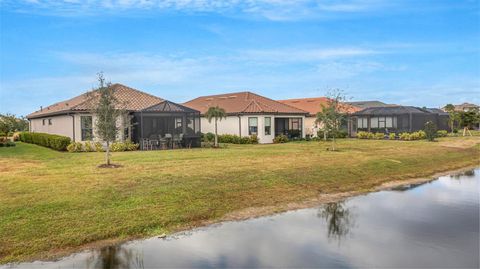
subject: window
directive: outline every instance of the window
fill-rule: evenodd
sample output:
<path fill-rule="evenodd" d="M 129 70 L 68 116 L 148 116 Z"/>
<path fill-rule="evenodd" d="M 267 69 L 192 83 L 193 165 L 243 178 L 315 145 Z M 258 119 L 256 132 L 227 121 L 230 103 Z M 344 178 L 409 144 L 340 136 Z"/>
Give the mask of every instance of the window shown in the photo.
<path fill-rule="evenodd" d="M 48 119 L 48 125 L 52 125 L 52 119 Z"/>
<path fill-rule="evenodd" d="M 381 128 L 385 128 L 385 125 L 386 121 L 385 123 L 386 118 L 384 117 L 379 117 L 378 120 L 378 127 Z"/>
<path fill-rule="evenodd" d="M 265 117 L 264 127 L 265 129 L 265 135 L 271 135 L 271 117 Z"/>
<path fill-rule="evenodd" d="M 384 127 L 389 128 L 393 128 L 393 122 L 392 117 L 386 117 L 386 126 Z"/>
<path fill-rule="evenodd" d="M 361 129 L 365 129 L 368 128 L 368 122 L 366 117 L 359 117 L 361 118 L 357 118 L 357 128 Z"/>
<path fill-rule="evenodd" d="M 182 118 L 175 118 L 175 128 L 181 128 L 182 126 Z"/>
<path fill-rule="evenodd" d="M 296 130 L 300 130 L 300 119 L 298 118 L 293 118 L 290 120 L 291 128 L 289 129 Z"/>
<path fill-rule="evenodd" d="M 46 120 L 44 119 L 42 119 L 42 125 L 45 125 Z"/>
<path fill-rule="evenodd" d="M 371 128 L 378 128 L 379 126 L 379 124 L 378 117 L 372 117 L 370 121 L 371 121 Z"/>
<path fill-rule="evenodd" d="M 93 138 L 92 120 L 92 116 L 81 116 L 81 137 L 82 141 L 92 140 Z"/>
<path fill-rule="evenodd" d="M 258 133 L 258 118 L 254 117 L 249 117 L 248 119 L 249 135 L 257 135 Z"/>

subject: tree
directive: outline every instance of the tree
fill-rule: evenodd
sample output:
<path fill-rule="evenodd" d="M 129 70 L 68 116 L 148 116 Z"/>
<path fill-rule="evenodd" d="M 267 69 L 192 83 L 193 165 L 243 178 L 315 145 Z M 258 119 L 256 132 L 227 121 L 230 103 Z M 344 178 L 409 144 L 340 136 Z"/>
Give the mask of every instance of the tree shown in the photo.
<path fill-rule="evenodd" d="M 5 133 L 6 138 L 10 132 L 24 131 L 28 130 L 28 121 L 23 117 L 17 117 L 13 114 L 12 114 L 6 113 L 8 114 L 0 114 L 0 133 Z"/>
<path fill-rule="evenodd" d="M 470 110 L 468 111 L 464 111 L 460 113 L 460 119 L 461 125 L 463 128 L 463 136 L 465 136 L 467 132 L 471 135 L 470 129 L 479 124 L 480 120 L 480 115 L 478 110 Z"/>
<path fill-rule="evenodd" d="M 102 141 L 106 143 L 105 161 L 107 166 L 110 166 L 110 143 L 115 142 L 119 128 L 117 124 L 119 117 L 124 115 L 125 111 L 121 109 L 121 103 L 115 98 L 115 91 L 113 87 L 111 87 L 111 83 L 106 83 L 103 73 L 99 73 L 98 76 L 99 87 L 91 93 L 91 100 L 95 100 L 93 107 L 93 112 L 96 117 L 95 124 L 96 136 Z"/>
<path fill-rule="evenodd" d="M 342 91 L 336 88 L 327 94 L 327 105 L 321 105 L 321 112 L 317 113 L 317 123 L 321 123 L 323 126 L 324 133 L 328 133 L 332 138 L 332 150 L 335 151 L 336 149 L 336 138 L 340 132 L 342 122 L 346 116 L 342 111 L 341 111 L 344 105 L 343 103 L 346 99 L 346 98 Z M 324 138 L 326 139 L 327 134 L 324 134 Z"/>
<path fill-rule="evenodd" d="M 215 121 L 215 139 L 214 146 L 217 147 L 218 147 L 217 123 L 219 119 L 220 121 L 224 118 L 226 118 L 226 113 L 224 109 L 217 106 L 213 107 L 209 107 L 208 111 L 205 114 L 205 116 L 208 120 L 210 124 L 212 119 L 216 120 Z"/>
<path fill-rule="evenodd" d="M 445 109 L 446 113 L 447 111 L 449 115 L 449 120 L 448 124 L 451 129 L 452 134 L 453 133 L 455 128 L 455 123 L 460 121 L 459 117 L 459 113 L 456 111 L 455 110 L 455 106 L 451 104 L 447 104 L 444 109 Z"/>
<path fill-rule="evenodd" d="M 427 121 L 425 124 L 424 132 L 425 132 L 426 137 L 428 141 L 434 141 L 437 135 L 437 127 L 435 123 L 431 121 Z"/>

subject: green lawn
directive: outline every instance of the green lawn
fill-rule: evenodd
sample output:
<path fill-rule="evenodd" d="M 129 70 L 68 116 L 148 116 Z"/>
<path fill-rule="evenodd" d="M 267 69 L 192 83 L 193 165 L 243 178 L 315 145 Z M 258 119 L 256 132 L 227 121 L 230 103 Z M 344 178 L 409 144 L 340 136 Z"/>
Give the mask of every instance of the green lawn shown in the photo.
<path fill-rule="evenodd" d="M 0 263 L 50 257 L 79 249 L 97 242 L 111 242 L 172 232 L 220 219 L 228 213 L 252 207 L 271 206 L 307 200 L 320 194 L 350 191 L 366 191 L 383 182 L 430 175 L 434 173 L 479 164 L 480 137 L 466 138 L 445 138 L 435 143 L 423 141 L 378 141 L 345 139 L 338 142 L 339 152 L 331 152 L 324 150 L 330 145 L 323 142 L 301 142 L 271 145 L 230 145 L 225 149 L 202 149 L 113 153 L 113 161 L 124 166 L 117 169 L 104 169 L 96 168 L 104 159 L 103 153 L 69 153 L 57 152 L 34 145 L 19 143 L 13 148 L 0 148 Z"/>

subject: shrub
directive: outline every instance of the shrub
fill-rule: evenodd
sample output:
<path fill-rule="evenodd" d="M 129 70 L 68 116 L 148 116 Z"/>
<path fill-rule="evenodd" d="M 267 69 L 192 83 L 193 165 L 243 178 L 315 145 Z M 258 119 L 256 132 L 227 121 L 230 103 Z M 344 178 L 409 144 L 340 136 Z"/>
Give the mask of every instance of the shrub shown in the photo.
<path fill-rule="evenodd" d="M 139 148 L 139 144 L 136 144 L 131 141 L 130 142 L 129 140 L 125 142 L 126 151 L 134 151 L 138 149 Z"/>
<path fill-rule="evenodd" d="M 394 133 L 390 133 L 389 136 L 390 141 L 391 140 L 395 140 L 396 138 L 396 134 Z"/>
<path fill-rule="evenodd" d="M 435 123 L 431 121 L 429 121 L 425 123 L 424 134 L 425 132 L 425 138 L 429 141 L 434 141 L 437 135 L 437 127 Z"/>
<path fill-rule="evenodd" d="M 84 151 L 87 152 L 92 152 L 96 151 L 94 143 L 90 141 L 86 141 L 84 144 Z"/>
<path fill-rule="evenodd" d="M 250 143 L 251 144 L 257 144 L 259 143 L 259 139 L 257 135 L 252 135 L 249 137 Z"/>
<path fill-rule="evenodd" d="M 74 142 L 70 143 L 67 147 L 67 151 L 72 153 L 75 152 L 81 152 L 85 149 L 83 149 L 83 144 L 80 142 Z"/>
<path fill-rule="evenodd" d="M 119 142 L 113 142 L 110 146 L 110 150 L 113 152 L 117 152 L 126 151 L 126 147 L 127 148 L 125 143 Z"/>
<path fill-rule="evenodd" d="M 15 147 L 16 145 L 17 144 L 11 141 L 5 140 L 7 141 L 4 141 L 0 142 L 0 147 Z"/>
<path fill-rule="evenodd" d="M 213 133 L 209 132 L 210 133 L 206 133 L 202 135 L 202 142 L 213 142 L 215 137 L 215 135 Z"/>
<path fill-rule="evenodd" d="M 95 142 L 94 146 L 96 151 L 99 152 L 103 152 L 104 150 L 103 145 L 99 142 Z"/>
<path fill-rule="evenodd" d="M 369 132 L 362 131 L 358 131 L 360 132 L 357 132 L 356 137 L 359 139 L 368 139 L 368 136 Z"/>
<path fill-rule="evenodd" d="M 448 131 L 444 130 L 438 130 L 437 133 L 437 137 L 447 137 L 448 133 Z"/>
<path fill-rule="evenodd" d="M 69 137 L 57 135 L 42 133 L 37 133 L 23 132 L 19 134 L 20 141 L 27 143 L 31 143 L 36 144 L 42 146 L 51 148 L 55 150 L 62 151 L 66 150 L 71 141 Z"/>
<path fill-rule="evenodd" d="M 6 133 L 4 132 L 0 132 L 0 137 L 5 137 L 6 135 Z"/>
<path fill-rule="evenodd" d="M 336 132 L 335 133 L 335 138 L 346 138 L 348 137 L 348 133 L 347 130 L 340 130 Z M 317 136 L 320 138 L 324 138 L 324 132 L 323 130 L 319 130 L 317 133 Z M 327 139 L 333 138 L 332 132 L 328 132 L 330 133 L 327 133 Z"/>
<path fill-rule="evenodd" d="M 406 132 L 403 133 L 402 132 L 399 136 L 399 139 L 402 140 L 408 141 L 412 139 L 410 139 L 410 134 Z"/>
<path fill-rule="evenodd" d="M 378 132 L 374 134 L 374 139 L 381 140 L 385 138 L 385 134 L 384 133 L 380 133 Z"/>
<path fill-rule="evenodd" d="M 289 140 L 287 136 L 282 134 L 283 135 L 276 136 L 273 141 L 275 143 L 287 143 Z"/>

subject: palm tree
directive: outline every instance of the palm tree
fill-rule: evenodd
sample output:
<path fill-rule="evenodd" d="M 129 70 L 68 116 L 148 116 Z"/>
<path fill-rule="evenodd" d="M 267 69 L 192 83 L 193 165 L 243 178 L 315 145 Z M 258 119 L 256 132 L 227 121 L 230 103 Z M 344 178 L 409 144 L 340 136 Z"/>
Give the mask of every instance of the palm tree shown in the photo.
<path fill-rule="evenodd" d="M 217 121 L 226 118 L 226 112 L 224 109 L 217 106 L 213 107 L 209 107 L 208 111 L 205 114 L 205 116 L 208 120 L 210 124 L 211 122 L 212 121 L 210 120 L 215 119 L 215 142 L 214 146 L 217 147 L 218 147 L 218 143 L 217 126 Z"/>

